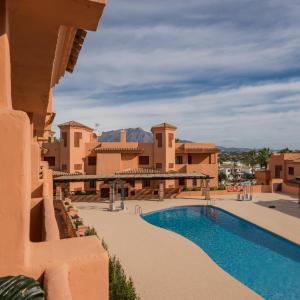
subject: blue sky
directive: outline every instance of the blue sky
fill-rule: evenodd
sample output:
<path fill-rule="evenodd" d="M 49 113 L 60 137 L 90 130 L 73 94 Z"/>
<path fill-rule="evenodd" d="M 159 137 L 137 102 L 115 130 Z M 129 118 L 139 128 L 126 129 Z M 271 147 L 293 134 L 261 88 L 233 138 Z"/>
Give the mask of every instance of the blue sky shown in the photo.
<path fill-rule="evenodd" d="M 73 74 L 67 74 L 54 91 L 54 109 L 57 113 L 55 124 L 73 119 L 93 127 L 96 123 L 100 124 L 100 132 L 125 127 L 141 127 L 146 130 L 156 123 L 169 122 L 178 126 L 177 137 L 202 142 L 212 142 L 224 146 L 291 148 L 300 148 L 300 2 L 289 0 L 181 0 L 108 0 L 98 31 L 89 33 L 86 40 Z"/>

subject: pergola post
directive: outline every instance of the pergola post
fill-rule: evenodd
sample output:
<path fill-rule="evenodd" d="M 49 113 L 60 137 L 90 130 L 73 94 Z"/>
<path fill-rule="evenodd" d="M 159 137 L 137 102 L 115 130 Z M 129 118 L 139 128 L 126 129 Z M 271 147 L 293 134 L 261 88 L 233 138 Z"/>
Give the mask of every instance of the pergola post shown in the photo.
<path fill-rule="evenodd" d="M 111 182 L 110 191 L 110 204 L 109 209 L 112 211 L 116 210 L 115 209 L 115 190 L 116 182 L 114 181 Z"/>
<path fill-rule="evenodd" d="M 159 201 L 163 201 L 164 197 L 164 185 L 163 181 L 160 181 L 159 184 Z"/>
<path fill-rule="evenodd" d="M 209 185 L 210 179 L 206 178 L 208 179 L 205 179 L 205 185 L 206 183 L 205 191 L 206 189 L 205 196 L 205 200 L 210 200 L 210 187 Z"/>
<path fill-rule="evenodd" d="M 121 192 L 121 209 L 124 210 L 125 208 L 125 202 L 124 204 L 125 196 L 125 182 L 123 181 L 120 182 Z"/>
<path fill-rule="evenodd" d="M 56 185 L 56 198 L 55 196 L 56 200 L 58 200 L 62 201 L 63 200 L 62 193 L 62 187 L 60 185 Z"/>

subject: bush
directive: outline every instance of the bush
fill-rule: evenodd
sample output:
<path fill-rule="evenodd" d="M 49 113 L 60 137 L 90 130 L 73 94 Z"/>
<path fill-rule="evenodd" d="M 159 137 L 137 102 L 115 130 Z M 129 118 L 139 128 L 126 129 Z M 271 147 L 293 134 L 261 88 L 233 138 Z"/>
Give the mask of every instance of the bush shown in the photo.
<path fill-rule="evenodd" d="M 94 235 L 98 237 L 97 233 L 95 229 L 95 228 L 92 227 L 91 229 L 90 227 L 85 231 L 84 235 L 87 236 L 93 236 Z"/>
<path fill-rule="evenodd" d="M 83 222 L 80 220 L 76 219 L 74 222 L 74 224 L 76 227 L 77 229 L 78 227 L 79 226 L 83 225 Z"/>
<path fill-rule="evenodd" d="M 109 258 L 109 299 L 112 300 L 138 300 L 139 298 L 136 293 L 135 288 L 133 282 L 131 278 L 127 279 L 127 277 L 123 269 L 119 260 L 114 256 Z"/>
<path fill-rule="evenodd" d="M 132 279 L 129 277 L 128 279 L 122 266 L 119 260 L 115 256 L 111 257 L 109 254 L 109 300 L 138 300 L 140 299 L 137 294 Z M 104 249 L 108 252 L 108 247 L 104 240 L 102 240 L 102 245 Z"/>

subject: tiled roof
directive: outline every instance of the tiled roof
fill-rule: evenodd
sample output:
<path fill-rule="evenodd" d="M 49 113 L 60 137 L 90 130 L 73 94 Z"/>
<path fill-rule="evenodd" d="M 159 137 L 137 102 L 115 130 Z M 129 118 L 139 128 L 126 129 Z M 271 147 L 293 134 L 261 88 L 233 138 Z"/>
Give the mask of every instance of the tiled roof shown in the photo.
<path fill-rule="evenodd" d="M 145 150 L 144 149 L 136 147 L 98 147 L 94 149 L 95 152 L 110 153 L 141 153 Z"/>
<path fill-rule="evenodd" d="M 66 176 L 75 175 L 79 176 L 77 175 L 83 175 L 83 174 L 78 172 L 74 173 L 70 173 L 61 171 L 53 170 L 53 177 Z"/>
<path fill-rule="evenodd" d="M 126 174 L 171 174 L 178 173 L 175 171 L 170 171 L 166 172 L 160 169 L 148 168 L 137 168 L 135 169 L 128 169 L 116 172 L 115 174 L 117 175 Z"/>
<path fill-rule="evenodd" d="M 171 124 L 167 123 L 160 123 L 162 124 L 158 124 L 151 127 L 153 128 L 150 129 L 157 128 L 166 128 L 177 129 L 177 127 Z"/>
<path fill-rule="evenodd" d="M 68 122 L 67 122 L 57 125 L 59 127 L 63 127 L 67 126 L 74 127 L 81 127 L 92 131 L 95 130 L 91 128 L 78 122 L 74 121 L 70 121 Z"/>

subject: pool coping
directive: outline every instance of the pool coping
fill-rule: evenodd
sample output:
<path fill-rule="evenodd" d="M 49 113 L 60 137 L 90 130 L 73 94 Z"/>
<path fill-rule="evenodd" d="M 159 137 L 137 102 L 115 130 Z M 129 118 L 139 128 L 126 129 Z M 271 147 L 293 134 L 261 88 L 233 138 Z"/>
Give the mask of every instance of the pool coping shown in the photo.
<path fill-rule="evenodd" d="M 274 232 L 269 229 L 257 224 L 256 224 L 252 221 L 250 221 L 245 218 L 241 217 L 236 214 L 229 211 L 223 208 L 213 205 L 208 205 L 200 204 L 198 205 L 194 204 L 190 204 L 192 205 L 186 204 L 188 205 L 183 205 L 175 206 L 167 208 L 160 209 L 145 213 L 140 214 L 141 217 L 153 214 L 158 212 L 170 210 L 177 208 L 192 207 L 200 207 L 198 206 L 206 207 L 210 207 L 215 208 L 224 212 L 239 219 L 252 225 L 259 229 L 265 230 L 267 232 L 273 236 L 283 240 L 289 242 L 295 246 L 299 247 L 300 249 L 300 243 L 298 243 L 287 238 L 279 234 Z M 152 225 L 154 224 L 149 223 Z M 159 227 L 162 228 L 164 227 Z"/>

